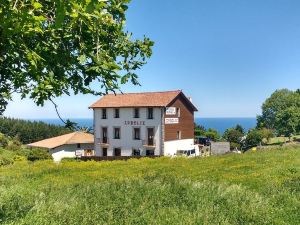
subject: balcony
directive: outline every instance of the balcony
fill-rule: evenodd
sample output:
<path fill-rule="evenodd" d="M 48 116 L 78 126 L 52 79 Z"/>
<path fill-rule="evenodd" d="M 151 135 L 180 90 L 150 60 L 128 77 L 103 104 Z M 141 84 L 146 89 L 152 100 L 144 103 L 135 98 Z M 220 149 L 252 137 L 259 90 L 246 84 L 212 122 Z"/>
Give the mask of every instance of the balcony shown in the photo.
<path fill-rule="evenodd" d="M 151 140 L 143 140 L 142 143 L 143 143 L 143 147 L 145 147 L 147 149 L 155 149 L 156 147 L 156 145 L 155 140 L 149 141 Z"/>
<path fill-rule="evenodd" d="M 100 144 L 101 147 L 108 147 L 109 145 L 109 139 L 107 138 L 100 138 L 98 144 Z"/>

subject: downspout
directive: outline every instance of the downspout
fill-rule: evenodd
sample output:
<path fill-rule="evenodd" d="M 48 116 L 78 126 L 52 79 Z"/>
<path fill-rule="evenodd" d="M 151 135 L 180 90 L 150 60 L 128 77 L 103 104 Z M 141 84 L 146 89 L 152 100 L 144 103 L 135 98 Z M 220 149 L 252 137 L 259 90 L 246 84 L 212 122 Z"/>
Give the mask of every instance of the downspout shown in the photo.
<path fill-rule="evenodd" d="M 161 111 L 161 135 L 160 133 L 161 139 L 160 146 L 161 152 L 161 156 L 164 156 L 164 147 L 165 133 L 164 118 L 165 120 L 164 115 L 164 109 L 162 106 Z"/>

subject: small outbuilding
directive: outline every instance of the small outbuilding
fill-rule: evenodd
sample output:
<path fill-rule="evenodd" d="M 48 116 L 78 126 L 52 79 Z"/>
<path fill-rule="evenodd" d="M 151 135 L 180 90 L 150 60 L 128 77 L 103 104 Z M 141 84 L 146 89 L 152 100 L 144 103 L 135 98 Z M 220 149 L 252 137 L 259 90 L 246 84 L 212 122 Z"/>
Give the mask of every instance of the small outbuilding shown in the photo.
<path fill-rule="evenodd" d="M 71 133 L 55 137 L 39 141 L 34 143 L 28 144 L 29 147 L 33 147 L 46 148 L 52 156 L 55 161 L 60 161 L 64 158 L 72 158 L 84 156 L 94 156 L 94 135 L 84 132 L 74 132 Z"/>

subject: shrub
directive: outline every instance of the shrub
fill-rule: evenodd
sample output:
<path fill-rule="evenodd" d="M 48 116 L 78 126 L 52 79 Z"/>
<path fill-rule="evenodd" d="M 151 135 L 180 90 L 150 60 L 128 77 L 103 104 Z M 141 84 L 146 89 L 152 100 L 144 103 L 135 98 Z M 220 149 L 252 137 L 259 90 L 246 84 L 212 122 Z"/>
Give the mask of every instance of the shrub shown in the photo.
<path fill-rule="evenodd" d="M 12 139 L 8 144 L 6 148 L 7 149 L 11 151 L 17 151 L 21 149 L 22 148 L 22 144 L 19 140 L 18 137 L 16 137 Z"/>
<path fill-rule="evenodd" d="M 39 148 L 34 148 L 30 149 L 27 156 L 27 160 L 31 161 L 42 160 L 48 160 L 52 159 L 52 156 L 49 154 L 47 150 Z"/>
<path fill-rule="evenodd" d="M 226 141 L 234 143 L 238 143 L 240 142 L 242 137 L 244 136 L 242 132 L 241 131 L 234 128 L 230 128 L 228 129 L 227 129 L 224 133 L 223 137 Z"/>
<path fill-rule="evenodd" d="M 274 137 L 274 130 L 265 128 L 262 128 L 260 131 L 261 134 L 263 139 L 266 139 L 267 143 L 271 140 L 270 139 Z"/>
<path fill-rule="evenodd" d="M 0 156 L 0 166 L 4 166 L 9 165 L 14 163 L 14 160 L 12 158 L 5 156 Z"/>
<path fill-rule="evenodd" d="M 4 147 L 3 148 L 7 147 L 8 143 L 9 139 L 8 141 L 8 136 L 7 138 L 4 134 L 0 133 L 0 147 Z"/>
<path fill-rule="evenodd" d="M 237 149 L 241 149 L 241 144 L 232 142 L 230 144 L 230 149 L 233 150 L 237 148 Z"/>
<path fill-rule="evenodd" d="M 262 142 L 263 138 L 263 137 L 260 131 L 256 129 L 253 129 L 249 131 L 246 138 L 245 143 L 245 144 L 247 148 L 259 145 Z"/>

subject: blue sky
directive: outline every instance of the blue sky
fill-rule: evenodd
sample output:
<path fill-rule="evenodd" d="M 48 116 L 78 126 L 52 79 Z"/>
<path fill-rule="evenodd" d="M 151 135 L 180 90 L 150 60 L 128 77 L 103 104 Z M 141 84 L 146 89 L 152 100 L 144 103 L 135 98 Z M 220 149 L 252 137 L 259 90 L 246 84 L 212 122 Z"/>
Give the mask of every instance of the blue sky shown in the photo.
<path fill-rule="evenodd" d="M 187 95 L 192 97 L 194 104 L 199 108 L 196 117 L 254 117 L 260 113 L 261 104 L 274 90 L 282 88 L 296 89 L 300 87 L 300 0 L 188 0 L 184 1 L 174 0 L 132 0 L 127 16 L 127 29 L 132 32 L 137 39 L 146 35 L 155 41 L 153 55 L 146 65 L 138 72 L 142 86 L 137 88 L 130 85 L 123 86 L 122 91 L 129 92 L 173 90 L 182 89 Z M 14 101 L 10 102 L 5 115 L 20 118 L 56 118 L 55 110 L 51 104 L 47 103 L 44 108 L 37 107 L 29 100 L 20 100 L 18 96 L 14 96 Z M 96 96 L 65 96 L 57 99 L 62 116 L 68 118 L 92 118 L 92 113 L 87 107 L 98 98 Z"/>

